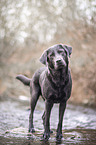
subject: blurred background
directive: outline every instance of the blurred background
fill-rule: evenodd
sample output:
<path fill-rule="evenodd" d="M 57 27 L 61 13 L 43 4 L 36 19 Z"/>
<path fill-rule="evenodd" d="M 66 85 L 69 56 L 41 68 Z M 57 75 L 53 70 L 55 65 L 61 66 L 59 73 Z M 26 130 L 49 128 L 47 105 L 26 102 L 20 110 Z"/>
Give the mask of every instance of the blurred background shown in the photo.
<path fill-rule="evenodd" d="M 94 0 L 51 0 L 13 0 L 2 0 L 0 3 L 0 96 L 4 96 L 9 97 L 7 96 L 17 97 L 17 98 L 21 95 L 26 96 L 30 96 L 29 89 L 17 80 L 15 78 L 17 74 L 23 74 L 31 78 L 33 74 L 42 64 L 38 61 L 43 51 L 52 45 L 59 43 L 63 43 L 72 46 L 73 50 L 70 60 L 70 65 L 72 76 L 73 83 L 72 96 L 69 102 L 76 104 L 81 104 L 93 106 L 96 106 L 96 1 Z"/>

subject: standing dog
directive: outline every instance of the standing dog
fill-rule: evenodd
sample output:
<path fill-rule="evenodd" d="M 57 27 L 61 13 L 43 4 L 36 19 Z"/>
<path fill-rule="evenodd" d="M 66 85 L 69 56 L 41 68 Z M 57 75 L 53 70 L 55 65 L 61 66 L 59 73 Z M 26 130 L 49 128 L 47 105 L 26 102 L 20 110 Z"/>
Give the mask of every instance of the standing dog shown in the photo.
<path fill-rule="evenodd" d="M 42 96 L 45 102 L 45 109 L 44 113 L 42 117 L 43 118 L 44 130 L 43 138 L 47 140 L 48 139 L 49 139 L 51 131 L 50 128 L 50 120 L 49 122 L 51 110 L 53 106 L 54 103 L 59 103 L 59 121 L 57 129 L 57 133 L 56 137 L 57 139 L 61 139 L 62 137 L 62 125 L 64 112 L 66 107 L 66 103 L 69 98 L 71 94 L 72 83 L 70 71 L 68 67 L 68 56 L 69 58 L 72 52 L 72 47 L 67 46 L 62 44 L 57 44 L 47 49 L 43 54 L 40 59 L 40 62 L 47 66 L 44 68 L 42 68 L 35 72 L 35 73 L 32 78 L 33 79 L 30 79 L 22 75 L 18 75 L 16 78 L 22 82 L 26 85 L 30 86 L 31 100 L 31 112 L 29 118 L 29 132 L 35 132 L 33 124 L 33 115 L 36 104 L 38 99 L 40 95 Z"/>

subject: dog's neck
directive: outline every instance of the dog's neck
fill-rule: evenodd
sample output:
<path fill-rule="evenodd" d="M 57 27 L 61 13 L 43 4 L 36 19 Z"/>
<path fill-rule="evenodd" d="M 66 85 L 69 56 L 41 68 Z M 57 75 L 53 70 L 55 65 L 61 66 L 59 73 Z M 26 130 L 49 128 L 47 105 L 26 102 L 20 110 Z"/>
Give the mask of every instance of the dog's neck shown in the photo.
<path fill-rule="evenodd" d="M 68 77 L 67 78 L 68 74 L 68 68 L 64 69 L 56 70 L 49 68 L 48 70 L 48 74 L 49 78 L 53 83 L 57 83 L 57 84 L 61 82 L 61 80 L 64 84 L 65 82 L 66 81 Z"/>

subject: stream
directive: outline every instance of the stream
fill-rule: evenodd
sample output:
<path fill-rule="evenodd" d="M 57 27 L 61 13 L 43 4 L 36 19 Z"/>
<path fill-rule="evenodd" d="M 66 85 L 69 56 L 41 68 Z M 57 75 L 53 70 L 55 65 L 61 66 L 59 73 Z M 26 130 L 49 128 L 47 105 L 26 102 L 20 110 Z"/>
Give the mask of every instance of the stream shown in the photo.
<path fill-rule="evenodd" d="M 44 107 L 44 103 L 42 99 L 40 98 L 37 104 L 34 114 L 34 124 L 36 132 L 34 134 L 28 133 L 28 121 L 30 110 L 29 106 L 29 102 L 30 102 L 28 98 L 23 96 L 18 97 L 20 98 L 14 98 L 0 97 L 0 145 L 12 145 L 10 144 L 19 145 L 48 145 L 53 145 L 58 144 L 65 145 L 69 144 L 76 145 L 74 144 L 87 145 L 95 145 L 96 143 L 96 110 L 91 108 L 80 106 L 76 106 L 71 104 L 67 104 L 67 106 L 63 122 L 63 139 L 59 142 L 57 142 L 55 138 L 56 136 L 56 129 L 58 122 L 58 104 L 54 104 L 51 114 L 51 118 L 50 122 L 52 131 L 53 129 L 53 134 L 50 135 L 49 141 L 45 142 L 41 140 L 43 133 L 42 115 L 43 113 Z"/>

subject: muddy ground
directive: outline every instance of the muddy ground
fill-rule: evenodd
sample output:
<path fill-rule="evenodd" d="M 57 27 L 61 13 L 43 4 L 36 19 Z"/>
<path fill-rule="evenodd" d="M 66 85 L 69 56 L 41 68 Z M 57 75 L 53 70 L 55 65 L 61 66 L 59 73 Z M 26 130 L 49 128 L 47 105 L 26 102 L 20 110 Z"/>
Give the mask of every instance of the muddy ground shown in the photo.
<path fill-rule="evenodd" d="M 47 145 L 63 144 L 67 145 L 71 144 L 73 145 L 77 144 L 84 145 L 95 145 L 96 143 L 96 110 L 86 107 L 87 108 L 80 106 L 76 106 L 69 104 L 67 106 L 63 123 L 63 138 L 61 141 L 57 142 L 55 138 L 56 136 L 56 129 L 58 122 L 58 105 L 54 105 L 51 115 L 51 122 L 50 120 L 51 126 L 52 131 L 53 129 L 53 135 L 52 133 L 48 142 L 44 142 L 42 139 L 43 131 L 43 127 L 42 120 L 41 118 L 43 113 L 44 107 L 44 103 L 42 99 L 40 98 L 35 111 L 34 116 L 34 123 L 36 132 L 34 134 L 28 133 L 28 120 L 30 111 L 29 106 L 29 98 L 22 96 L 21 96 L 17 99 L 5 97 L 5 98 L 0 97 L 0 145 L 11 145 L 9 144 L 19 145 L 23 144 L 28 145 L 44 145 L 49 144 Z"/>

